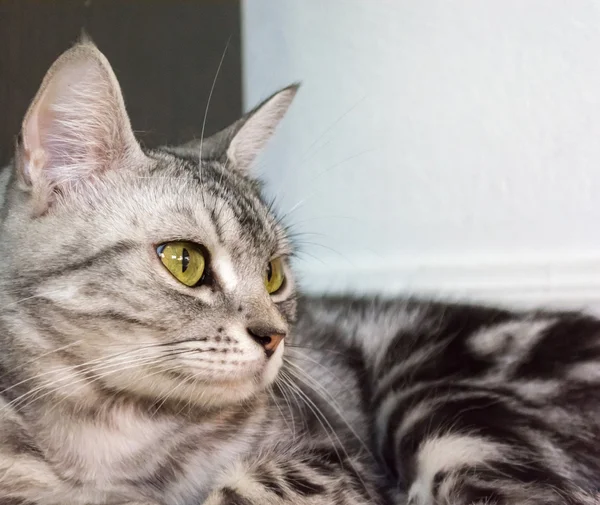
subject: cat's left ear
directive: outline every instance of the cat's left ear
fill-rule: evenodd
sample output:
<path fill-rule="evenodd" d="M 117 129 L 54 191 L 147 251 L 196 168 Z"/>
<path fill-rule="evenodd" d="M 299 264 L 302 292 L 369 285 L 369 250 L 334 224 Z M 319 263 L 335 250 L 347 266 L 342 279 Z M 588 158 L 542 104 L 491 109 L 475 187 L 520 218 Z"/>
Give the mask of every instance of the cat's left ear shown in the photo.
<path fill-rule="evenodd" d="M 171 150 L 188 155 L 192 154 L 199 155 L 204 160 L 217 160 L 225 163 L 229 166 L 244 173 L 248 172 L 257 156 L 263 149 L 289 108 L 299 88 L 299 84 L 295 83 L 273 94 L 237 121 L 228 127 L 202 141 L 195 140 Z"/>

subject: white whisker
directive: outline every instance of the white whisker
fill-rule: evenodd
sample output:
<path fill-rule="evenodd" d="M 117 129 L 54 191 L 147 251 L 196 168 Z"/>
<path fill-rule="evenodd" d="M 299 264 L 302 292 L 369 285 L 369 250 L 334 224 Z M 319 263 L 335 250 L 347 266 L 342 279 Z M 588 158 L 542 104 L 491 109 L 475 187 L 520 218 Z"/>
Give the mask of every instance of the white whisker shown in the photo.
<path fill-rule="evenodd" d="M 204 114 L 201 131 L 200 140 L 198 160 L 200 172 L 200 179 L 202 179 L 202 155 L 206 123 L 209 109 L 212 97 L 216 84 L 220 71 L 228 49 L 230 43 L 231 35 L 228 39 L 220 59 L 219 64 L 214 77 L 210 90 Z M 206 206 L 204 198 L 204 191 L 201 192 L 203 205 Z"/>
<path fill-rule="evenodd" d="M 348 455 L 343 446 L 343 444 L 325 415 L 313 401 L 294 383 L 292 378 L 283 371 L 280 373 L 284 379 L 287 380 L 291 392 L 295 392 L 297 397 L 310 409 L 328 437 L 331 443 L 333 449 L 337 456 L 340 463 L 343 468 L 343 459 L 337 450 L 336 444 L 331 436 L 333 433 L 348 458 Z"/>
<path fill-rule="evenodd" d="M 294 429 L 293 431 L 288 421 L 280 407 L 276 397 L 273 392 L 271 388 L 269 388 L 268 392 L 273 402 L 278 410 L 280 414 L 282 419 L 286 425 L 288 429 L 292 434 L 292 438 L 295 440 L 296 436 L 295 431 Z M 292 416 L 293 418 L 293 412 L 292 414 L 291 412 Z"/>
<path fill-rule="evenodd" d="M 342 441 L 337 434 L 333 428 L 333 427 L 325 415 L 300 387 L 292 383 L 291 386 L 301 395 L 305 402 L 309 402 L 319 413 L 339 443 L 341 448 L 345 452 L 346 459 L 353 469 L 355 473 L 358 477 L 364 489 L 370 494 L 369 488 L 368 488 L 360 475 L 360 470 L 355 467 L 353 462 Z M 340 463 L 343 468 L 343 461 L 344 460 L 340 459 Z M 335 445 L 332 440 L 332 444 L 335 450 Z M 368 454 L 370 454 L 370 450 L 367 447 Z M 290 372 L 292 370 L 287 370 Z M 339 453 L 338 456 L 339 459 Z"/>
<path fill-rule="evenodd" d="M 64 382 L 69 381 L 73 378 L 72 374 L 52 381 L 45 382 L 22 395 L 0 408 L 0 412 L 7 408 L 11 407 L 22 408 L 26 405 L 34 402 L 59 391 L 67 385 L 70 386 L 86 381 L 91 384 L 97 379 L 90 379 L 86 374 L 86 372 L 94 374 L 100 371 L 116 367 L 120 367 L 110 373 L 114 373 L 132 368 L 132 366 L 123 366 L 133 364 L 137 366 L 152 364 L 153 361 L 159 362 L 167 358 L 172 358 L 171 354 L 164 356 L 152 356 L 138 357 L 125 362 L 121 361 L 114 363 L 101 363 L 101 365 L 87 370 L 75 370 L 75 376 L 85 376 L 73 382 Z M 53 386 L 62 382 L 57 388 L 53 388 Z M 41 396 L 36 394 L 45 391 Z M 104 376 L 101 373 L 100 378 Z"/>
<path fill-rule="evenodd" d="M 353 435 L 366 451 L 372 456 L 371 450 L 354 428 L 346 419 L 344 416 L 342 408 L 332 395 L 315 379 L 309 376 L 306 371 L 296 364 L 286 359 L 286 364 L 294 367 L 299 372 L 297 373 L 288 369 L 288 372 L 304 383 L 308 387 L 312 389 L 331 406 L 338 416 L 346 425 Z M 314 360 L 310 360 L 319 365 L 341 383 L 341 380 L 338 378 L 331 372 Z"/>

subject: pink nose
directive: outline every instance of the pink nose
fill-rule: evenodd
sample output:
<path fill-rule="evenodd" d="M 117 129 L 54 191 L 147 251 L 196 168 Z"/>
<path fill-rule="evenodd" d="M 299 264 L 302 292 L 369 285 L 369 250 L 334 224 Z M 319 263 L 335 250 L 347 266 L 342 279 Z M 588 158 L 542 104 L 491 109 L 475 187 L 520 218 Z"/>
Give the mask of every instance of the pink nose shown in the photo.
<path fill-rule="evenodd" d="M 272 356 L 278 346 L 285 336 L 285 333 L 262 331 L 257 328 L 248 328 L 247 330 L 251 337 L 260 345 L 264 348 L 265 353 L 268 358 Z"/>

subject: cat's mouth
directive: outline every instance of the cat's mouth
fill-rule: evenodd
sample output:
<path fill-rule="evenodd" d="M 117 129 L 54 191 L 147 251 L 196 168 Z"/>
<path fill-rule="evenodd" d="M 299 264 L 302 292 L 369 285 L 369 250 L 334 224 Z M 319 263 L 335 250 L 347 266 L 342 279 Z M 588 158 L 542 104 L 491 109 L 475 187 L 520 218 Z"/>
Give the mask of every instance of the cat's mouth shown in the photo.
<path fill-rule="evenodd" d="M 177 367 L 165 371 L 165 375 L 168 380 L 169 396 L 188 402 L 193 402 L 211 406 L 231 404 L 246 400 L 264 391 L 275 381 L 283 362 L 283 345 L 280 345 L 270 357 L 264 355 L 255 357 L 251 360 L 240 360 L 236 363 L 232 361 L 223 363 L 219 362 L 217 366 L 208 373 L 201 366 Z"/>

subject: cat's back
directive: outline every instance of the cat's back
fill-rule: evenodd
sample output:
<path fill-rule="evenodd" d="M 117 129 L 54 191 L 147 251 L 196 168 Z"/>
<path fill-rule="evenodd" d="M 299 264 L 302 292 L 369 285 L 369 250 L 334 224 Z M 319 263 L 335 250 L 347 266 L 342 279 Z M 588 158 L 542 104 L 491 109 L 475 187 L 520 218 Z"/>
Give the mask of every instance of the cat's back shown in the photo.
<path fill-rule="evenodd" d="M 408 382 L 455 383 L 462 380 L 514 389 L 521 396 L 542 405 L 567 404 L 586 411 L 590 409 L 600 412 L 600 394 L 580 393 L 600 384 L 600 319 L 592 315 L 574 311 L 520 311 L 474 304 L 450 303 L 405 298 L 387 299 L 377 298 L 315 297 L 302 299 L 299 305 L 298 333 L 306 345 L 358 351 L 372 379 L 378 381 L 379 395 L 384 395 Z"/>
<path fill-rule="evenodd" d="M 400 298 L 326 296 L 322 297 L 305 297 L 300 300 L 297 333 L 317 346 L 330 341 L 359 350 L 370 359 L 375 357 L 379 366 L 400 361 L 420 351 L 430 358 L 438 353 L 448 363 L 459 361 L 466 374 L 495 365 L 511 369 L 515 376 L 524 379 L 548 379 L 560 376 L 583 379 L 585 375 L 584 370 L 595 371 L 590 365 L 600 358 L 600 318 L 578 311 L 516 310 L 475 304 Z M 586 378 L 600 380 L 600 374 L 592 374 Z M 586 368 L 576 368 L 585 364 Z"/>
<path fill-rule="evenodd" d="M 445 433 L 480 433 L 500 444 L 519 439 L 519 458 L 539 471 L 538 475 L 520 475 L 519 479 L 557 478 L 557 482 L 569 481 L 585 490 L 600 488 L 600 460 L 596 448 L 600 433 L 600 319 L 580 312 L 520 311 L 469 304 L 434 302 L 409 299 L 390 299 L 326 297 L 303 299 L 300 305 L 298 328 L 309 345 L 353 350 L 360 355 L 369 394 L 363 407 L 371 416 L 377 438 L 374 449 L 400 479 L 415 472 L 413 455 L 421 447 L 438 445 L 436 450 L 444 451 L 439 435 Z M 421 454 L 421 465 L 438 466 L 440 458 L 430 461 Z M 549 468 L 537 468 L 535 461 L 546 461 Z M 463 449 L 474 439 L 462 437 Z M 448 455 L 460 448 L 447 446 Z"/>

